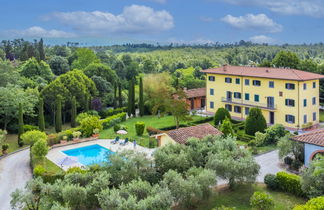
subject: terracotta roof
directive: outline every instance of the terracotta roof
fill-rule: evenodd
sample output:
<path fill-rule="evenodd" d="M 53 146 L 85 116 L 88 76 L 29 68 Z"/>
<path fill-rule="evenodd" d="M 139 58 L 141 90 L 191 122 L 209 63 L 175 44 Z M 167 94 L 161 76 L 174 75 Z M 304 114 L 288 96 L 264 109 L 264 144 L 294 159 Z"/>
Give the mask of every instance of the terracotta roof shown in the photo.
<path fill-rule="evenodd" d="M 240 66 L 236 66 L 224 65 L 223 67 L 217 68 L 202 70 L 202 72 L 207 73 L 217 74 L 228 75 L 244 76 L 255 77 L 267 78 L 278 79 L 292 80 L 303 81 L 316 79 L 320 79 L 324 78 L 324 75 L 317 74 L 309 72 L 294 69 L 282 68 L 257 67 Z"/>
<path fill-rule="evenodd" d="M 200 139 L 208 135 L 220 135 L 223 133 L 208 123 L 198 125 L 189 127 L 181 128 L 174 130 L 168 131 L 167 134 L 169 136 L 175 141 L 181 144 L 182 144 L 186 143 L 187 139 L 191 137 L 199 138 Z"/>
<path fill-rule="evenodd" d="M 190 89 L 184 90 L 184 91 L 187 96 L 187 98 L 201 97 L 206 96 L 206 88 L 198 88 L 196 89 Z"/>
<path fill-rule="evenodd" d="M 312 144 L 324 147 L 324 129 L 319 129 L 312 131 L 308 133 L 307 133 L 292 137 L 291 139 L 297 141 L 299 141 L 305 143 Z"/>

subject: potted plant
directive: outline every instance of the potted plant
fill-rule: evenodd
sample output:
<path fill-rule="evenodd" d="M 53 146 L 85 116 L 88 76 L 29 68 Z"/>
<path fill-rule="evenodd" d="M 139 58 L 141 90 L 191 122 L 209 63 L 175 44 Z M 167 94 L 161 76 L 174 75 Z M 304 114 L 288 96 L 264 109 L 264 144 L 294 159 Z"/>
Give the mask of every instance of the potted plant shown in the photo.
<path fill-rule="evenodd" d="M 8 147 L 9 149 L 9 144 L 3 144 L 2 147 L 2 151 L 3 155 L 6 155 L 7 153 Z"/>
<path fill-rule="evenodd" d="M 73 139 L 74 141 L 79 140 L 80 137 L 82 133 L 80 131 L 77 131 L 73 132 L 72 136 L 73 134 Z"/>
<path fill-rule="evenodd" d="M 61 137 L 64 139 L 59 142 L 62 144 L 68 143 L 67 142 L 68 137 L 66 136 Z"/>
<path fill-rule="evenodd" d="M 92 137 L 96 138 L 100 136 L 99 135 L 100 130 L 97 128 L 96 127 L 93 131 L 93 133 Z"/>

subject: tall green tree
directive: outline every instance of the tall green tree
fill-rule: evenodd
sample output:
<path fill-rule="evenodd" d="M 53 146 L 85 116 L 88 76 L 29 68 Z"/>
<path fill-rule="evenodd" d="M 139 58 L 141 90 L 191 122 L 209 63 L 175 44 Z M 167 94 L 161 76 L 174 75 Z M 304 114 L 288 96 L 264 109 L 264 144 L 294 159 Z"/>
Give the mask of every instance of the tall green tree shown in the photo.
<path fill-rule="evenodd" d="M 136 110 L 135 103 L 135 78 L 133 78 L 132 81 L 132 88 L 131 86 L 132 90 L 131 92 L 132 94 L 132 101 L 131 108 L 131 112 L 135 118 L 136 114 Z"/>
<path fill-rule="evenodd" d="M 115 82 L 114 87 L 114 91 L 113 106 L 115 108 L 117 108 L 117 85 Z"/>
<path fill-rule="evenodd" d="M 258 131 L 260 132 L 264 132 L 267 127 L 266 121 L 264 117 L 260 108 L 251 108 L 248 116 L 245 123 L 245 130 L 246 134 L 253 135 Z"/>
<path fill-rule="evenodd" d="M 43 61 L 45 60 L 45 52 L 44 47 L 43 40 L 42 37 L 38 43 L 38 47 L 39 59 Z"/>
<path fill-rule="evenodd" d="M 298 66 L 300 62 L 300 60 L 296 54 L 290 51 L 280 51 L 280 52 L 276 54 L 275 58 L 272 60 L 272 64 L 276 66 L 277 67 L 285 67 L 294 68 L 294 69 L 298 68 Z"/>
<path fill-rule="evenodd" d="M 231 119 L 230 112 L 229 114 L 228 110 L 222 107 L 220 108 L 218 108 L 215 114 L 214 118 L 214 122 L 215 126 L 217 126 L 223 122 L 223 120 L 225 120 L 227 118 Z"/>
<path fill-rule="evenodd" d="M 140 116 L 144 116 L 144 100 L 143 91 L 144 93 L 143 86 L 143 80 L 141 76 L 140 80 L 139 89 L 139 114 Z"/>
<path fill-rule="evenodd" d="M 132 89 L 133 83 L 132 85 L 133 81 L 131 80 L 129 80 L 128 89 L 128 116 L 130 117 L 132 113 L 132 108 L 133 100 L 132 102 L 133 98 L 132 100 L 133 93 L 132 95 L 133 87 Z"/>
<path fill-rule="evenodd" d="M 61 56 L 52 56 L 49 61 L 49 64 L 53 73 L 56 75 L 60 75 L 66 73 L 70 70 L 70 65 L 69 67 L 68 61 L 67 59 Z"/>
<path fill-rule="evenodd" d="M 62 131 L 62 100 L 60 96 L 58 98 L 57 96 L 56 103 L 56 108 L 55 125 L 55 130 L 57 133 Z"/>
<path fill-rule="evenodd" d="M 98 63 L 99 61 L 99 60 L 96 55 L 91 49 L 85 48 L 79 48 L 75 51 L 75 55 L 76 59 L 72 62 L 71 68 L 74 69 L 79 69 L 83 70 L 84 69 L 89 65 L 92 63 Z"/>
<path fill-rule="evenodd" d="M 226 136 L 232 135 L 231 136 L 235 135 L 234 134 L 234 131 L 232 127 L 232 124 L 229 118 L 226 117 L 223 121 L 220 127 L 220 131 Z"/>
<path fill-rule="evenodd" d="M 42 78 L 48 82 L 52 80 L 54 76 L 51 70 L 49 65 L 46 62 L 42 61 L 38 62 L 35 58 L 31 58 L 28 60 L 22 65 L 21 70 L 21 75 L 28 78 L 35 80 L 37 80 L 39 77 Z"/>
<path fill-rule="evenodd" d="M 23 145 L 23 140 L 22 142 L 21 136 L 24 132 L 24 128 L 23 125 L 24 127 L 23 116 L 23 110 L 22 105 L 23 104 L 19 103 L 19 107 L 18 120 L 18 145 L 21 146 Z"/>
<path fill-rule="evenodd" d="M 73 97 L 71 103 L 71 126 L 72 128 L 76 127 L 76 120 L 77 112 L 76 101 L 75 97 Z"/>
<path fill-rule="evenodd" d="M 120 108 L 123 107 L 123 103 L 122 92 L 122 87 L 120 81 L 118 84 L 118 92 L 119 96 L 118 94 L 119 103 L 118 104 Z"/>
<path fill-rule="evenodd" d="M 42 97 L 39 98 L 39 103 L 38 112 L 39 110 L 38 117 L 38 123 L 39 129 L 40 131 L 44 131 L 45 130 L 45 126 L 44 111 L 44 102 Z"/>

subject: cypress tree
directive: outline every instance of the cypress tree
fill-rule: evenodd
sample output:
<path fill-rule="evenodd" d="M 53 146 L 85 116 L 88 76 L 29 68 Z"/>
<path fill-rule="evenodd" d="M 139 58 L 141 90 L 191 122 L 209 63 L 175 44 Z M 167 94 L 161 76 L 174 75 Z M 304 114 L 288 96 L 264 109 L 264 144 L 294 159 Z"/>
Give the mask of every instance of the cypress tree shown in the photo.
<path fill-rule="evenodd" d="M 89 98 L 90 98 L 87 94 L 85 97 L 85 107 L 84 105 L 85 109 L 85 112 L 88 112 L 89 110 Z"/>
<path fill-rule="evenodd" d="M 42 97 L 40 97 L 39 100 L 39 107 L 38 112 L 39 110 L 38 119 L 38 123 L 39 129 L 40 131 L 44 131 L 45 130 L 45 126 L 44 111 L 44 102 Z"/>
<path fill-rule="evenodd" d="M 62 131 L 62 104 L 60 96 L 58 98 L 57 96 L 56 103 L 56 114 L 55 118 L 56 116 L 55 123 L 55 130 L 57 133 Z"/>
<path fill-rule="evenodd" d="M 118 90 L 119 88 L 118 92 L 119 96 L 118 95 L 119 102 L 119 106 L 120 108 L 123 107 L 122 94 L 122 87 L 120 81 L 118 84 Z"/>
<path fill-rule="evenodd" d="M 41 38 L 38 44 L 39 59 L 44 61 L 45 59 L 45 52 L 43 43 L 43 39 Z"/>
<path fill-rule="evenodd" d="M 132 98 L 131 111 L 134 117 L 136 116 L 135 100 L 135 78 L 133 78 L 132 81 L 132 89 L 131 94 L 132 92 Z"/>
<path fill-rule="evenodd" d="M 24 127 L 23 116 L 23 112 L 22 105 L 23 104 L 19 103 L 19 111 L 18 115 L 19 113 L 18 120 L 18 144 L 19 146 L 23 146 L 23 142 L 22 141 L 21 136 L 24 132 L 24 128 L 23 125 Z"/>
<path fill-rule="evenodd" d="M 76 119 L 77 111 L 76 102 L 76 98 L 73 96 L 71 103 L 71 126 L 72 128 L 76 127 Z"/>
<path fill-rule="evenodd" d="M 140 116 L 143 116 L 144 114 L 144 105 L 143 90 L 143 84 L 142 77 L 140 78 L 139 93 L 139 112 Z"/>
<path fill-rule="evenodd" d="M 133 91 L 132 84 L 132 80 L 129 80 L 128 95 L 128 111 L 127 109 L 128 113 L 128 116 L 131 117 L 132 109 L 132 89 Z"/>
<path fill-rule="evenodd" d="M 114 87 L 114 92 L 113 107 L 116 108 L 117 108 L 117 85 L 115 82 Z"/>
<path fill-rule="evenodd" d="M 260 108 L 252 108 L 249 110 L 249 114 L 245 122 L 245 130 L 246 134 L 253 135 L 258 131 L 260 132 L 264 132 L 264 131 L 267 127 L 266 121 L 264 117 Z"/>

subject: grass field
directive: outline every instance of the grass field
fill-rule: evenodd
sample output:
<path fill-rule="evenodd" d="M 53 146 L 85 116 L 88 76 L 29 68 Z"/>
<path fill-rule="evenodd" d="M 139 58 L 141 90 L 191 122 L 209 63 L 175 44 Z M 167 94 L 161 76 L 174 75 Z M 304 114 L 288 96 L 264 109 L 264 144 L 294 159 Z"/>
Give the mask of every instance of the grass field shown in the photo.
<path fill-rule="evenodd" d="M 212 209 L 216 207 L 219 207 L 223 205 L 229 207 L 236 207 L 237 210 L 245 210 L 251 209 L 249 202 L 249 200 L 253 193 L 256 191 L 266 192 L 270 194 L 274 200 L 275 205 L 274 210 L 288 210 L 292 209 L 295 205 L 299 204 L 303 204 L 307 201 L 303 199 L 290 194 L 274 191 L 268 189 L 262 184 L 254 184 L 252 185 L 246 185 L 238 186 L 236 190 L 232 191 L 227 188 L 218 190 L 216 190 L 211 197 L 207 200 L 202 202 L 197 209 L 200 210 L 205 210 Z"/>
<path fill-rule="evenodd" d="M 46 158 L 41 159 L 35 158 L 33 158 L 33 163 L 34 167 L 38 166 L 39 165 L 43 166 L 46 171 L 46 172 L 50 173 L 54 173 L 63 172 L 63 170 L 59 167 L 56 165 L 51 161 Z"/>
<path fill-rule="evenodd" d="M 22 148 L 26 147 L 26 145 L 22 147 L 19 147 L 18 144 L 18 135 L 16 134 L 8 134 L 6 137 L 6 138 L 2 144 L 0 144 L 1 147 L 3 143 L 4 144 L 9 144 L 9 148 L 7 152 L 10 153 Z M 0 146 L 1 151 L 2 153 L 2 149 Z"/>
<path fill-rule="evenodd" d="M 120 138 L 125 139 L 123 138 L 135 139 L 138 144 L 142 146 L 148 147 L 149 143 L 149 136 L 145 129 L 143 136 L 137 136 L 136 134 L 135 127 L 135 123 L 139 121 L 143 121 L 145 123 L 145 127 L 146 127 L 150 126 L 155 128 L 158 129 L 169 126 L 175 126 L 175 124 L 173 116 L 166 116 L 158 118 L 157 116 L 146 116 L 142 117 L 130 118 L 124 122 L 120 124 L 127 126 L 128 135 L 118 135 L 114 132 L 113 128 L 111 128 L 104 130 L 100 133 L 100 138 L 103 139 L 113 139 L 117 136 L 120 136 Z M 195 120 L 204 119 L 204 117 L 196 116 L 192 116 L 192 120 Z"/>

